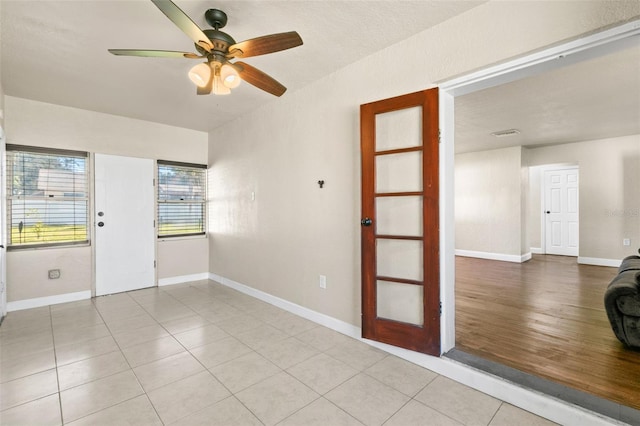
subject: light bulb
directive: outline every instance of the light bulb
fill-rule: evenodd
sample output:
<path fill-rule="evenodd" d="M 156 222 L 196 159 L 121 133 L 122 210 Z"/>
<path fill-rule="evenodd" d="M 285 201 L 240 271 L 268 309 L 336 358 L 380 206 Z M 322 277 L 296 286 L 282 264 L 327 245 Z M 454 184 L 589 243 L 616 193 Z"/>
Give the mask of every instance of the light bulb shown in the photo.
<path fill-rule="evenodd" d="M 224 85 L 225 86 L 231 89 L 238 87 L 241 81 L 241 79 L 238 73 L 234 67 L 228 64 L 226 64 L 221 67 L 220 76 Z"/>
<path fill-rule="evenodd" d="M 231 92 L 230 88 L 224 85 L 220 75 L 214 75 L 213 83 L 212 88 L 212 92 L 216 95 L 227 95 L 231 93 Z"/>
<path fill-rule="evenodd" d="M 188 74 L 189 77 L 193 83 L 200 87 L 205 87 L 208 83 L 211 76 L 211 69 L 208 63 L 200 63 L 191 69 Z"/>

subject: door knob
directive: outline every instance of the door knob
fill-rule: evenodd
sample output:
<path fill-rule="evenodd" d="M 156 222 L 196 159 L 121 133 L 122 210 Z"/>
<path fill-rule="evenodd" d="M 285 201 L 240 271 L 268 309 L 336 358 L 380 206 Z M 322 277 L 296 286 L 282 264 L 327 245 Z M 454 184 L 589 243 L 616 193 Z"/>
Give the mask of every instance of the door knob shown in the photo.
<path fill-rule="evenodd" d="M 545 213 L 548 214 L 552 213 L 551 212 L 547 210 Z"/>
<path fill-rule="evenodd" d="M 370 226 L 372 224 L 372 220 L 369 218 L 367 217 L 361 220 L 361 225 L 364 226 Z"/>
<path fill-rule="evenodd" d="M 103 227 L 104 226 L 104 222 L 98 222 L 98 227 Z"/>

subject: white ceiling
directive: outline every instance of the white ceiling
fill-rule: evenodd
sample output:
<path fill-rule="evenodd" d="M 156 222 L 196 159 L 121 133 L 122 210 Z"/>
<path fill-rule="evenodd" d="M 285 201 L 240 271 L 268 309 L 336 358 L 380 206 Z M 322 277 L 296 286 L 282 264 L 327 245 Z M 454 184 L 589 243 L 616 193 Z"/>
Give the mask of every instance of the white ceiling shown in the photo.
<path fill-rule="evenodd" d="M 640 133 L 640 36 L 634 36 L 606 47 L 606 54 L 537 75 L 457 97 L 455 101 L 455 136 L 457 153 L 503 148 L 520 145 L 529 147 L 608 138 Z M 517 128 L 521 133 L 514 136 L 497 138 L 490 133 Z"/>
<path fill-rule="evenodd" d="M 186 73 L 197 61 L 183 59 L 117 57 L 108 53 L 107 48 L 129 48 L 194 51 L 193 43 L 148 0 L 75 1 L 71 0 L 1 0 L 1 43 L 2 85 L 7 95 L 200 130 L 209 131 L 266 103 L 277 102 L 277 98 L 245 83 L 228 96 L 198 96 Z M 640 35 L 631 46 L 603 56 L 542 74 L 456 98 L 456 152 L 463 152 L 519 145 L 529 146 L 570 142 L 640 133 Z M 274 33 L 297 30 L 304 41 L 304 46 L 246 60 L 287 86 L 290 93 L 345 66 L 472 8 L 485 1 L 371 1 L 255 0 L 233 1 L 173 0 L 202 28 L 207 28 L 203 13 L 210 8 L 220 8 L 228 14 L 229 20 L 224 30 L 238 41 Z M 489 133 L 517 127 L 522 133 L 512 138 L 495 138 Z"/>
<path fill-rule="evenodd" d="M 7 95 L 162 123 L 204 131 L 213 129 L 268 102 L 277 102 L 277 98 L 245 83 L 228 96 L 197 96 L 195 88 L 187 77 L 187 71 L 198 62 L 186 59 L 116 57 L 106 51 L 112 48 L 194 51 L 193 42 L 183 33 L 149 0 L 107 1 L 47 0 L 43 1 L 1 0 L 2 84 Z M 227 12 L 228 22 L 225 29 L 237 42 L 264 35 L 295 30 L 302 36 L 304 46 L 246 60 L 294 91 L 347 65 L 479 5 L 484 1 L 318 1 L 302 0 L 284 1 L 174 0 L 176 4 L 201 28 L 208 28 L 203 13 L 211 7 Z"/>

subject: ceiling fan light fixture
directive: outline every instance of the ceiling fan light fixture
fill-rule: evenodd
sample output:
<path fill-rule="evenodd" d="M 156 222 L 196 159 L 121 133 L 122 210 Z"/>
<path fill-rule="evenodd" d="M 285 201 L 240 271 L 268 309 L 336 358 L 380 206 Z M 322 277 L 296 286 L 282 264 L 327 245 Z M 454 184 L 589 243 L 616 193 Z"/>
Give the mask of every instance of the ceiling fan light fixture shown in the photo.
<path fill-rule="evenodd" d="M 223 81 L 220 75 L 219 71 L 215 73 L 212 84 L 212 93 L 216 95 L 227 95 L 231 93 L 231 89 L 223 84 Z"/>
<path fill-rule="evenodd" d="M 294 31 L 272 34 L 246 40 L 238 43 L 229 35 L 219 30 L 227 24 L 227 14 L 217 9 L 209 9 L 205 14 L 206 22 L 214 28 L 203 30 L 171 0 L 152 0 L 155 6 L 186 35 L 194 42 L 197 53 L 179 51 L 127 49 L 108 49 L 114 55 L 147 57 L 204 59 L 208 62 L 194 66 L 188 73 L 189 78 L 198 87 L 196 95 L 206 95 L 212 93 L 219 95 L 228 94 L 244 80 L 261 90 L 276 96 L 281 96 L 287 88 L 265 73 L 243 62 L 230 63 L 230 59 L 238 57 L 245 58 L 273 53 L 303 45 L 302 37 Z"/>
<path fill-rule="evenodd" d="M 226 64 L 221 67 L 220 72 L 220 77 L 224 85 L 230 89 L 238 87 L 241 81 L 239 74 L 234 67 L 228 64 Z"/>
<path fill-rule="evenodd" d="M 191 81 L 195 84 L 200 87 L 205 87 L 209 81 L 211 74 L 211 68 L 208 63 L 201 63 L 191 68 L 188 74 Z"/>

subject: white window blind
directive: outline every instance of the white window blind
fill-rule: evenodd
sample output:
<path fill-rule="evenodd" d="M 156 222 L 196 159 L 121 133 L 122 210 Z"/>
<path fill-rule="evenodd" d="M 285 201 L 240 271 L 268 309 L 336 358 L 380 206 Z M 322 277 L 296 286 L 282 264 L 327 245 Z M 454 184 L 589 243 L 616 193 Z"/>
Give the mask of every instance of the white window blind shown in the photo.
<path fill-rule="evenodd" d="M 197 235 L 205 235 L 206 201 L 206 165 L 199 165 L 173 162 L 158 160 L 158 238 Z"/>
<path fill-rule="evenodd" d="M 89 239 L 88 235 L 88 186 L 87 153 L 13 145 L 7 145 L 7 217 L 9 246 L 13 248 L 26 248 L 30 247 L 87 243 Z"/>

